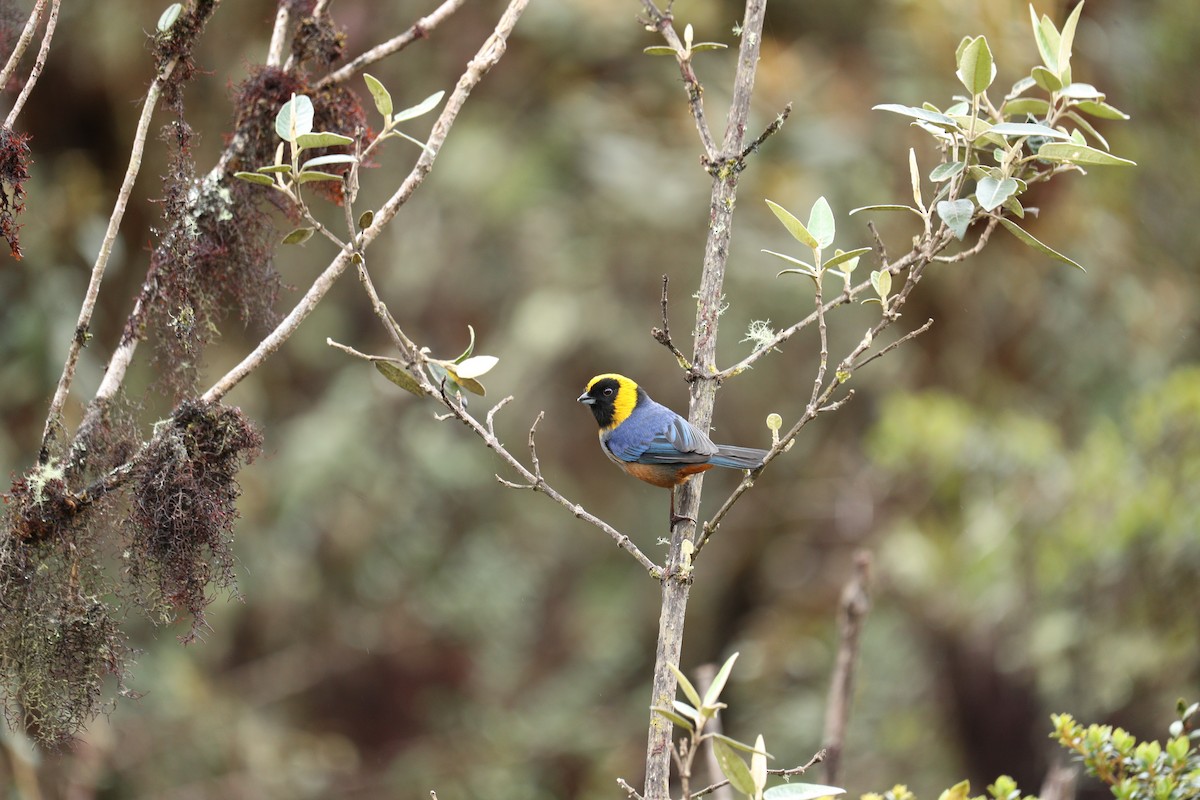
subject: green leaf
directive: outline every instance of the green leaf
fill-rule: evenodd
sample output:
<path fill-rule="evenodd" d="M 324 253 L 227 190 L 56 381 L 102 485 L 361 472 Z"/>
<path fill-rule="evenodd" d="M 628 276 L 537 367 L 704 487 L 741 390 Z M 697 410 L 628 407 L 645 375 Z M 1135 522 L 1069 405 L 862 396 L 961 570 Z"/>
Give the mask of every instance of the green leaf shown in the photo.
<path fill-rule="evenodd" d="M 969 199 L 960 199 L 954 201 L 944 200 L 937 203 L 936 210 L 939 217 L 951 230 L 959 240 L 963 239 L 974 213 L 974 204 Z"/>
<path fill-rule="evenodd" d="M 1130 119 L 1129 115 L 1112 106 L 1106 102 L 1089 100 L 1083 100 L 1073 105 L 1082 112 L 1098 118 L 1120 120 L 1126 120 Z"/>
<path fill-rule="evenodd" d="M 372 97 L 375 105 L 380 114 L 386 119 L 393 113 L 393 105 L 390 93 L 384 85 L 376 78 L 368 73 L 364 73 L 363 78 Z"/>
<path fill-rule="evenodd" d="M 1108 142 L 1088 120 L 1078 113 L 1074 111 L 1068 111 L 1066 116 L 1076 122 L 1080 130 L 1084 131 L 1103 146 L 1106 151 L 1110 149 Z"/>
<path fill-rule="evenodd" d="M 1025 76 L 1015 82 L 1009 93 L 1005 98 L 1006 103 L 1016 98 L 1037 84 L 1030 76 Z"/>
<path fill-rule="evenodd" d="M 774 251 L 763 249 L 762 252 L 772 255 L 797 265 L 803 269 L 798 271 L 803 271 L 815 275 L 816 271 L 816 267 L 809 263 L 785 254 Z M 783 272 L 795 272 L 799 270 L 786 270 Z M 777 274 L 784 274 L 782 272 Z"/>
<path fill-rule="evenodd" d="M 1007 101 L 1003 107 L 1003 114 L 1008 115 L 1018 115 L 1029 114 L 1039 117 L 1045 117 L 1049 110 L 1049 102 L 1044 99 L 1031 97 L 1029 98 L 1017 98 Z"/>
<path fill-rule="evenodd" d="M 838 251 L 835 256 L 827 260 L 822 266 L 823 269 L 828 269 L 847 262 L 856 262 L 863 255 L 872 251 L 871 247 L 864 247 L 845 252 Z M 852 272 L 854 267 L 852 266 L 845 272 Z"/>
<path fill-rule="evenodd" d="M 750 758 L 750 772 L 755 788 L 755 797 L 759 796 L 765 788 L 767 779 L 767 758 L 765 754 L 765 740 L 761 734 L 756 737 L 755 747 L 756 751 Z"/>
<path fill-rule="evenodd" d="M 898 204 L 875 204 L 856 208 L 851 210 L 848 214 L 852 215 L 866 211 L 907 211 L 911 212 L 919 217 L 923 217 L 922 213 L 915 208 L 906 205 Z"/>
<path fill-rule="evenodd" d="M 422 397 L 425 393 L 420 384 L 409 372 L 391 363 L 384 361 L 373 361 L 375 367 L 385 378 L 409 392 Z"/>
<path fill-rule="evenodd" d="M 725 49 L 729 46 L 723 43 L 711 42 L 700 42 L 692 45 L 691 52 L 698 52 L 712 50 Z"/>
<path fill-rule="evenodd" d="M 809 231 L 801 221 L 781 206 L 770 200 L 765 200 L 771 210 L 795 239 L 814 250 L 820 247 L 818 240 Z"/>
<path fill-rule="evenodd" d="M 324 181 L 342 181 L 344 176 L 313 170 L 308 171 L 303 171 L 298 174 L 297 179 L 299 183 L 306 183 Z"/>
<path fill-rule="evenodd" d="M 1063 139 L 1068 139 L 1069 135 L 1063 132 L 1042 124 L 1017 122 L 1002 122 L 991 127 L 990 132 L 1004 136 L 1038 136 Z"/>
<path fill-rule="evenodd" d="M 958 125 L 951 117 L 941 113 L 899 104 L 880 104 L 872 107 L 872 110 L 882 110 L 903 115 L 944 127 L 953 129 L 957 129 Z"/>
<path fill-rule="evenodd" d="M 763 794 L 764 800 L 817 800 L 817 798 L 837 796 L 846 793 L 846 789 L 827 785 L 793 782 L 772 787 Z"/>
<path fill-rule="evenodd" d="M 397 123 L 421 116 L 427 113 L 437 106 L 445 95 L 445 91 L 438 91 L 428 97 L 420 103 L 411 107 L 405 109 L 394 115 L 393 122 Z"/>
<path fill-rule="evenodd" d="M 1042 146 L 1037 152 L 1038 158 L 1054 161 L 1063 161 L 1075 164 L 1097 166 L 1137 166 L 1134 161 L 1122 158 L 1101 150 L 1077 143 L 1049 143 Z"/>
<path fill-rule="evenodd" d="M 1029 7 L 1035 40 L 1041 57 L 1046 68 L 1054 73 L 1058 73 L 1058 54 L 1060 46 L 1060 38 L 1057 30 L 1048 16 L 1043 15 L 1039 22 L 1032 3 Z"/>
<path fill-rule="evenodd" d="M 1036 66 L 1031 71 L 1031 76 L 1040 88 L 1051 93 L 1059 91 L 1062 87 L 1062 83 L 1056 73 L 1044 67 Z"/>
<path fill-rule="evenodd" d="M 374 212 L 371 210 L 367 210 L 361 214 L 358 220 L 358 228 L 363 229 L 368 228 L 372 224 L 374 217 Z"/>
<path fill-rule="evenodd" d="M 1059 74 L 1064 83 L 1070 83 L 1072 50 L 1076 29 L 1083 7 L 1084 3 L 1080 2 L 1075 7 L 1064 23 L 1060 37 L 1057 59 Z"/>
<path fill-rule="evenodd" d="M 996 74 L 996 69 L 991 51 L 984 36 L 978 36 L 967 43 L 958 59 L 958 68 L 956 73 L 960 81 L 972 95 L 978 95 L 984 92 L 992 83 Z"/>
<path fill-rule="evenodd" d="M 734 652 L 724 663 L 716 675 L 705 693 L 703 700 L 703 706 L 712 706 L 718 701 L 731 673 L 732 668 L 740 653 Z"/>
<path fill-rule="evenodd" d="M 657 45 L 647 47 L 643 49 L 644 54 L 655 56 L 675 56 L 679 51 L 669 46 Z"/>
<path fill-rule="evenodd" d="M 975 195 L 981 207 L 986 211 L 991 211 L 1002 204 L 1019 189 L 1017 181 L 1012 178 L 1007 178 L 999 180 L 989 176 L 978 181 Z"/>
<path fill-rule="evenodd" d="M 290 164 L 277 164 L 260 167 L 255 171 L 259 173 L 289 173 L 293 170 Z"/>
<path fill-rule="evenodd" d="M 674 700 L 672 704 L 673 708 L 679 713 L 696 723 L 698 723 L 704 718 L 698 709 L 688 704 L 678 700 Z"/>
<path fill-rule="evenodd" d="M 826 248 L 831 245 L 835 237 L 835 221 L 828 203 L 822 195 L 815 202 L 811 209 L 807 228 L 822 249 Z"/>
<path fill-rule="evenodd" d="M 886 303 L 890 293 L 892 281 L 892 275 L 888 270 L 871 271 L 870 279 L 872 286 L 875 290 L 881 302 Z"/>
<path fill-rule="evenodd" d="M 275 129 L 280 138 L 289 142 L 296 141 L 296 138 L 312 131 L 314 115 L 312 100 L 303 94 L 295 95 L 282 106 L 276 117 L 275 124 Z"/>
<path fill-rule="evenodd" d="M 304 149 L 351 145 L 355 142 L 352 137 L 330 132 L 318 132 L 314 133 L 305 133 L 297 137 L 296 143 L 299 148 Z"/>
<path fill-rule="evenodd" d="M 675 676 L 680 688 L 689 701 L 697 708 L 702 705 L 702 700 L 698 692 L 688 678 L 673 664 L 668 664 L 668 666 Z"/>
<path fill-rule="evenodd" d="M 479 382 L 472 378 L 460 378 L 460 382 L 461 386 L 477 396 L 486 396 L 486 388 Z"/>
<path fill-rule="evenodd" d="M 1054 250 L 1040 241 L 1008 219 L 1001 217 L 999 221 L 1007 230 L 1027 245 L 1042 253 L 1062 262 L 1073 266 L 1081 270 L 1086 271 L 1081 265 L 1068 257 Z"/>
<path fill-rule="evenodd" d="M 454 372 L 462 379 L 471 379 L 480 377 L 495 367 L 499 360 L 496 356 L 481 355 L 467 358 L 455 365 Z"/>
<path fill-rule="evenodd" d="M 300 227 L 287 234 L 282 240 L 282 244 L 302 244 L 308 240 L 313 234 L 316 229 L 309 227 Z"/>
<path fill-rule="evenodd" d="M 943 791 L 939 797 L 939 800 L 968 800 L 970 790 L 969 781 L 964 780 L 949 789 Z"/>
<path fill-rule="evenodd" d="M 922 198 L 920 175 L 914 148 L 910 148 L 909 153 L 910 180 L 914 202 L 918 208 L 926 208 Z"/>
<path fill-rule="evenodd" d="M 238 171 L 234 173 L 234 177 L 255 184 L 267 186 L 276 186 L 275 181 L 267 175 L 251 172 Z"/>
<path fill-rule="evenodd" d="M 351 164 L 357 160 L 354 156 L 346 154 L 329 154 L 331 155 L 320 156 L 309 160 L 304 163 L 301 168 L 303 170 L 318 166 L 323 166 L 329 164 Z"/>
<path fill-rule="evenodd" d="M 693 723 L 682 716 L 672 711 L 660 706 L 652 706 L 651 711 L 657 713 L 667 719 L 673 724 L 692 732 L 695 729 Z"/>
<path fill-rule="evenodd" d="M 740 757 L 723 741 L 714 738 L 711 743 L 718 764 L 722 772 L 735 790 L 751 797 L 755 795 L 754 783 L 749 769 L 744 760 Z"/>
<path fill-rule="evenodd" d="M 1099 101 L 1104 99 L 1104 94 L 1098 90 L 1091 84 L 1074 82 L 1064 86 L 1060 93 L 1061 96 L 1069 99 L 1090 100 L 1094 100 Z"/>
<path fill-rule="evenodd" d="M 161 33 L 167 32 L 175 23 L 181 14 L 183 8 L 182 4 L 177 2 L 170 5 L 163 11 L 157 23 L 157 30 Z"/>
<path fill-rule="evenodd" d="M 773 759 L 775 757 L 765 750 L 756 750 L 754 746 L 741 742 L 726 735 L 715 732 L 709 735 L 715 739 L 719 739 L 732 748 L 752 754 L 757 752 L 761 752 L 769 758 Z"/>
<path fill-rule="evenodd" d="M 933 183 L 939 183 L 952 178 L 962 172 L 965 167 L 965 162 L 959 161 L 954 161 L 940 164 L 931 171 L 929 178 Z"/>

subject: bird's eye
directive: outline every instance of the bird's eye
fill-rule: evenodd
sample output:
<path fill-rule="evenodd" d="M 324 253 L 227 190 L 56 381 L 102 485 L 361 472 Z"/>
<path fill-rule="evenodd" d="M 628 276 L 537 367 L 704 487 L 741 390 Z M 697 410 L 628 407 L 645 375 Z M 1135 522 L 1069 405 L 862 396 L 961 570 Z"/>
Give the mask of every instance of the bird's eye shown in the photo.
<path fill-rule="evenodd" d="M 607 388 L 602 392 L 606 396 L 610 396 L 613 394 L 614 390 L 611 388 Z"/>

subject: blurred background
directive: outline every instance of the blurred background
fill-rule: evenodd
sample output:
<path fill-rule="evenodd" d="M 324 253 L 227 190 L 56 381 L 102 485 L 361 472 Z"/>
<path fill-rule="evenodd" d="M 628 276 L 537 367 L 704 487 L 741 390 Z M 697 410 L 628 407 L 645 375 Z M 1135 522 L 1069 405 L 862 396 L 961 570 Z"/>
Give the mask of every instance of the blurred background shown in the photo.
<path fill-rule="evenodd" d="M 741 652 L 727 695 L 724 730 L 746 740 L 761 732 L 782 767 L 805 762 L 820 745 L 840 594 L 858 547 L 873 551 L 876 570 L 842 781 L 852 795 L 904 783 L 927 799 L 966 776 L 977 790 L 1007 772 L 1033 793 L 1060 753 L 1047 736 L 1053 711 L 1163 739 L 1177 699 L 1200 691 L 1200 371 L 1195 367 L 1200 203 L 1194 56 L 1200 49 L 1200 7 L 1192 0 L 1089 0 L 1075 40 L 1075 78 L 1095 84 L 1133 120 L 1100 126 L 1115 151 L 1139 166 L 1067 176 L 1037 191 L 1034 235 L 1088 267 L 1085 275 L 997 233 L 981 257 L 928 270 L 894 335 L 934 318 L 933 330 L 856 375 L 854 401 L 815 422 L 728 518 L 698 563 L 683 653 L 684 671 Z M 641 781 L 659 588 L 605 536 L 542 497 L 498 485 L 504 466 L 460 425 L 434 421 L 432 408 L 325 344 L 326 337 L 378 354 L 389 346 L 355 279 L 347 275 L 285 347 L 227 397 L 262 426 L 265 454 L 244 470 L 235 548 L 239 595 L 216 598 L 203 642 L 180 646 L 188 622 L 157 627 L 132 610 L 125 623 L 137 653 L 124 698 L 69 753 L 33 755 L 6 730 L 0 786 L 32 764 L 45 796 L 160 797 L 483 797 L 522 800 L 616 796 L 615 778 Z M 501 358 L 475 411 L 511 393 L 497 428 L 517 454 L 539 410 L 539 452 L 546 479 L 662 560 L 666 494 L 623 477 L 598 452 L 593 419 L 573 401 L 592 374 L 620 370 L 666 404 L 686 409 L 686 387 L 671 355 L 652 340 L 663 274 L 670 276 L 672 333 L 687 351 L 706 228 L 709 185 L 675 65 L 640 52 L 657 41 L 639 25 L 636 1 L 533 0 L 501 62 L 471 96 L 427 181 L 371 252 L 374 278 L 407 333 L 442 357 L 458 354 L 474 325 L 479 351 Z M 906 200 L 909 146 L 927 170 L 937 161 L 927 137 L 872 104 L 947 105 L 958 90 L 952 54 L 962 35 L 986 33 L 1006 87 L 1038 63 L 1024 1 L 771 3 L 751 119 L 756 132 L 792 101 L 794 115 L 743 174 L 722 319 L 720 365 L 746 356 L 752 319 L 782 327 L 810 309 L 812 288 L 759 249 L 796 250 L 763 201 L 767 197 L 804 216 L 817 195 L 830 199 L 842 249 L 871 244 L 865 218 L 849 208 Z M 147 41 L 165 2 L 65 3 L 47 68 L 17 126 L 32 136 L 33 165 L 22 234 L 25 259 L 0 263 L 0 471 L 15 476 L 30 466 L 154 65 Z M 200 172 L 213 164 L 232 126 L 231 91 L 264 58 L 275 9 L 271 0 L 224 2 L 202 40 L 185 100 Z M 144 274 L 159 218 L 165 146 L 153 139 L 109 270 L 69 413 L 92 395 Z M 719 392 L 714 439 L 767 447 L 766 414 L 798 418 L 812 382 L 817 339 L 808 331 Z M 427 40 L 372 68 L 402 108 L 452 84 L 497 20 L 501 2 L 471 2 Z M 341 0 L 332 7 L 352 55 L 406 28 L 436 3 Z M 730 42 L 742 8 L 732 0 L 678 0 L 674 14 L 703 40 Z M 285 313 L 334 252 L 316 239 L 277 252 Z M 241 359 L 265 332 L 231 315 L 208 354 L 205 387 Z M 416 147 L 396 141 L 365 176 L 359 209 L 381 203 L 415 160 Z M 143 346 L 128 385 L 145 436 L 169 406 L 153 389 L 153 345 Z M 720 132 L 735 57 L 731 49 L 698 59 L 710 119 Z M 832 354 L 839 359 L 879 312 L 867 305 L 831 317 Z M 891 252 L 904 252 L 914 231 L 908 218 L 876 216 Z M 704 509 L 711 513 L 736 483 L 736 474 L 709 473 Z M 1061 23 L 1072 4 L 1040 0 L 1036 9 Z M 1085 781 L 1082 797 L 1108 796 Z"/>

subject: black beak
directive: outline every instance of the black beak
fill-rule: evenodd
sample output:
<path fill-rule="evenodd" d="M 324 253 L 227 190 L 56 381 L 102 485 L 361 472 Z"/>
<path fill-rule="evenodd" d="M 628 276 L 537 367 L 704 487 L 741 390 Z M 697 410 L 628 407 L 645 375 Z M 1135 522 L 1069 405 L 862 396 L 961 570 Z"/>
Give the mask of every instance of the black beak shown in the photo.
<path fill-rule="evenodd" d="M 584 393 L 577 398 L 577 402 L 587 405 L 592 405 L 596 402 L 595 398 L 591 396 L 586 393 Z"/>

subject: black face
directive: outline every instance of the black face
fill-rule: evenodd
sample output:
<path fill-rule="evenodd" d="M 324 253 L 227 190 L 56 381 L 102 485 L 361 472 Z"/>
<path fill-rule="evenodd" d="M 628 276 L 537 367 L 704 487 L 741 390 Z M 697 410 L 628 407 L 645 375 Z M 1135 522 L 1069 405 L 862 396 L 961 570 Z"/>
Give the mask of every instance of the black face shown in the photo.
<path fill-rule="evenodd" d="M 607 427 L 612 424 L 614 417 L 614 409 L 615 399 L 619 390 L 619 384 L 615 379 L 606 378 L 596 382 L 586 394 L 578 400 L 588 405 L 600 427 Z"/>

